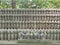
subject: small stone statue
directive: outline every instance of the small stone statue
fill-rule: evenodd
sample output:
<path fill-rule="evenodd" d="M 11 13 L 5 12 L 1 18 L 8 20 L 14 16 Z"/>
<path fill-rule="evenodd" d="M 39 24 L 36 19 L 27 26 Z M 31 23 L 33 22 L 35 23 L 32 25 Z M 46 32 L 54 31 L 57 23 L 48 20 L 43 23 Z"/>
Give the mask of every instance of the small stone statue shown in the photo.
<path fill-rule="evenodd" d="M 34 32 L 34 39 L 38 39 L 38 35 L 39 36 L 38 32 Z"/>
<path fill-rule="evenodd" d="M 24 34 L 25 33 L 21 32 L 19 34 L 19 40 L 22 40 L 24 38 Z"/>
<path fill-rule="evenodd" d="M 30 31 L 27 31 L 26 35 L 28 40 L 29 38 L 30 40 L 30 33 L 31 35 Z"/>
<path fill-rule="evenodd" d="M 47 33 L 46 32 L 42 32 L 41 34 L 42 40 L 45 40 L 46 39 L 46 35 Z"/>

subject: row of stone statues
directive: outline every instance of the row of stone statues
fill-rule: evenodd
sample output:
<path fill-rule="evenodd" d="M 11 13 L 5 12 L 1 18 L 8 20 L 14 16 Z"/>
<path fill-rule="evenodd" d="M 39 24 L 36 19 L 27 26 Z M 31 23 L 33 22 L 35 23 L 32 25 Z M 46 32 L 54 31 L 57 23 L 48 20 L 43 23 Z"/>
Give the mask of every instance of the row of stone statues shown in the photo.
<path fill-rule="evenodd" d="M 44 32 L 41 33 L 37 31 L 32 31 L 34 32 L 28 31 L 22 31 L 19 33 L 19 37 L 20 41 L 22 39 L 45 39 L 47 34 L 48 33 Z"/>

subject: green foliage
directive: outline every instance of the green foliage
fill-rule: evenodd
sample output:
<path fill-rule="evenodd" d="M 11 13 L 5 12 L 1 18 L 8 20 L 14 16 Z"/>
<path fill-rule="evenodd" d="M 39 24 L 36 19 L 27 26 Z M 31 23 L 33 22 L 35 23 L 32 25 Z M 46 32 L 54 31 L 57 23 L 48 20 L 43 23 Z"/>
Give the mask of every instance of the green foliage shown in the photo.
<path fill-rule="evenodd" d="M 0 0 L 0 9 L 9 8 L 11 8 L 11 0 Z"/>
<path fill-rule="evenodd" d="M 60 8 L 60 0 L 16 0 L 17 4 L 16 2 L 16 8 Z M 11 0 L 0 0 L 0 8 L 12 8 L 11 4 Z"/>
<path fill-rule="evenodd" d="M 18 0 L 17 2 L 20 9 L 21 8 L 60 8 L 60 0 L 30 0 L 32 1 L 26 0 Z M 22 3 L 18 3 L 20 1 Z"/>

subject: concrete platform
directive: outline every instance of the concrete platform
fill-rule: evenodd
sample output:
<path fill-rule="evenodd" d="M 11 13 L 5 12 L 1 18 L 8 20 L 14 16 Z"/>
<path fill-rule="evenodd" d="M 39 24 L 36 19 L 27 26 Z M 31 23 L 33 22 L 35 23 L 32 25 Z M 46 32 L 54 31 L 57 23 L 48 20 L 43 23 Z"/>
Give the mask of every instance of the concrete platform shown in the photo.
<path fill-rule="evenodd" d="M 0 44 L 17 44 L 17 43 L 16 39 L 15 41 L 11 40 L 13 41 L 2 40 L 1 39 Z"/>
<path fill-rule="evenodd" d="M 17 40 L 6 41 L 8 40 L 1 40 L 0 43 L 0 45 L 60 45 L 60 41 L 53 40 L 55 41 L 51 40 L 44 40 L 46 41 L 41 40 L 39 43 L 38 39 L 36 43 L 36 40 L 34 43 L 34 39 L 31 43 L 31 39 L 28 43 L 27 41 L 29 40 L 25 40 L 25 41 L 24 40 L 21 41 L 20 42 L 19 44 Z M 23 41 L 24 41 L 24 42 L 22 42 Z"/>

